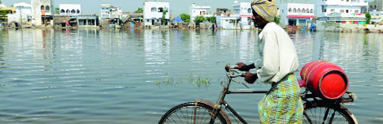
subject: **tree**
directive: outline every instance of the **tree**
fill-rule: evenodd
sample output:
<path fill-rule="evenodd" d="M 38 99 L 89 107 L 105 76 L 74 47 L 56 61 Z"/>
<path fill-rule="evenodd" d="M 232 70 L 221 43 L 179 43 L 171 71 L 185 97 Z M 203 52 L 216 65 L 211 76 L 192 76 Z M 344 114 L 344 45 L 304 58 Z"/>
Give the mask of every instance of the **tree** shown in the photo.
<path fill-rule="evenodd" d="M 163 11 L 162 20 L 162 24 L 165 24 L 166 20 L 166 16 L 167 12 L 166 10 Z"/>
<path fill-rule="evenodd" d="M 206 21 L 207 20 L 212 23 L 216 23 L 216 17 L 214 16 L 210 17 L 206 17 Z"/>
<path fill-rule="evenodd" d="M 5 10 L 0 10 L 0 20 L 8 21 L 7 20 L 7 11 Z"/>
<path fill-rule="evenodd" d="M 366 24 L 370 24 L 371 18 L 371 14 L 368 12 L 365 13 L 366 20 Z"/>
<path fill-rule="evenodd" d="M 55 8 L 55 12 L 56 14 L 60 14 L 60 9 L 59 8 Z"/>
<path fill-rule="evenodd" d="M 196 23 L 204 22 L 206 19 L 202 16 L 196 16 L 195 20 L 193 21 Z"/>
<path fill-rule="evenodd" d="M 182 13 L 180 16 L 181 19 L 185 22 L 190 22 L 190 15 L 186 13 Z"/>
<path fill-rule="evenodd" d="M 280 24 L 280 17 L 276 16 L 275 15 L 274 21 L 276 24 Z"/>
<path fill-rule="evenodd" d="M 143 8 L 139 8 L 133 13 L 143 13 Z"/>

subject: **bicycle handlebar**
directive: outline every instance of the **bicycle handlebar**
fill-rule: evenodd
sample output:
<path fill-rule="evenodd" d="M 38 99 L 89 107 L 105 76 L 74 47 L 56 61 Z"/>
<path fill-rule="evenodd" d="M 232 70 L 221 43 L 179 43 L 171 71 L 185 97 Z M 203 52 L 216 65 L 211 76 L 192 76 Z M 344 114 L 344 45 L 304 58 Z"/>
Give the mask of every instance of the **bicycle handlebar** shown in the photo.
<path fill-rule="evenodd" d="M 245 77 L 245 74 L 247 73 L 244 73 L 236 69 L 234 69 L 234 66 L 230 66 L 230 64 L 227 64 L 225 67 L 226 73 L 227 71 L 227 76 L 230 78 Z"/>

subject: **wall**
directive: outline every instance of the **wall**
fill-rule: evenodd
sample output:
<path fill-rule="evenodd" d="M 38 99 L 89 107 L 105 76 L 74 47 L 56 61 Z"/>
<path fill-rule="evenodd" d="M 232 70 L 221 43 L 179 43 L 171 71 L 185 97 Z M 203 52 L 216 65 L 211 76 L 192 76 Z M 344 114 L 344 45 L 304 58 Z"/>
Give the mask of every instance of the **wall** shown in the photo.
<path fill-rule="evenodd" d="M 170 10 L 169 2 L 145 2 L 144 5 L 144 19 L 161 18 L 162 18 L 163 12 L 160 12 L 158 11 L 160 7 L 161 7 L 168 11 L 165 16 L 166 19 L 169 19 L 170 17 L 169 9 Z M 155 11 L 152 12 L 152 7 L 155 7 L 156 8 Z"/>

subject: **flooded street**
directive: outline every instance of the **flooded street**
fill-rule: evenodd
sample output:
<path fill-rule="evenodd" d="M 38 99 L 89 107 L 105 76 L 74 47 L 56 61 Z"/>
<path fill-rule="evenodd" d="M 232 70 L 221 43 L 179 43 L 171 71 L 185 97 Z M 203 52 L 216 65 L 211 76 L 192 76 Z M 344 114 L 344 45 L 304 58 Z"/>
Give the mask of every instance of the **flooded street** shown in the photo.
<path fill-rule="evenodd" d="M 157 123 L 161 117 L 167 110 L 180 103 L 191 102 L 198 97 L 215 102 L 222 88 L 220 82 L 226 80 L 224 66 L 228 63 L 244 62 L 249 64 L 259 57 L 256 31 L 220 30 L 216 32 L 205 30 L 97 30 L 90 29 L 78 30 L 60 30 L 27 29 L 23 30 L 0 30 L 0 123 L 17 123 L 40 124 L 44 123 L 95 124 L 109 123 L 116 124 L 150 124 Z M 318 59 L 329 61 L 342 67 L 346 72 L 350 82 L 349 91 L 356 93 L 358 97 L 355 102 L 346 105 L 355 116 L 361 124 L 379 124 L 383 123 L 383 78 L 383 34 L 372 33 L 368 34 L 357 33 L 307 32 L 299 32 L 290 35 L 297 49 L 300 67 L 309 62 Z M 229 95 L 226 99 L 235 110 L 250 123 L 258 123 L 257 103 L 265 94 L 257 94 L 253 95 Z M 248 86 L 252 89 L 261 90 L 268 90 L 270 85 L 257 83 Z M 244 85 L 233 85 L 233 89 L 245 89 Z"/>

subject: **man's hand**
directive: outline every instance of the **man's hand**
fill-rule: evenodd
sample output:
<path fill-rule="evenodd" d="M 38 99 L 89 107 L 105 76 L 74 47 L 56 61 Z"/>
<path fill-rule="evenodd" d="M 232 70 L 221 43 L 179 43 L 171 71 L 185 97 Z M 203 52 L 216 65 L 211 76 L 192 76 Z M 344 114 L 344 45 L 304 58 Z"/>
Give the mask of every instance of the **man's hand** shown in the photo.
<path fill-rule="evenodd" d="M 257 75 L 249 72 L 246 72 L 245 77 L 245 81 L 251 84 L 253 84 L 257 79 L 258 78 Z"/>
<path fill-rule="evenodd" d="M 251 69 L 255 68 L 255 67 L 254 63 L 249 65 L 244 64 L 243 62 L 241 62 L 237 63 L 234 67 L 234 69 L 237 69 L 241 71 L 249 71 Z"/>

